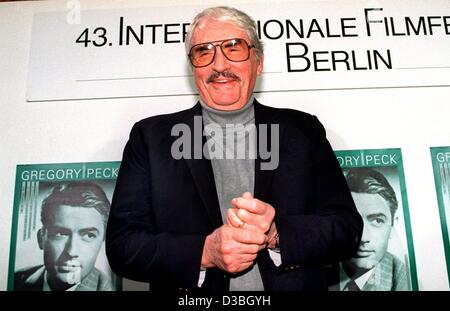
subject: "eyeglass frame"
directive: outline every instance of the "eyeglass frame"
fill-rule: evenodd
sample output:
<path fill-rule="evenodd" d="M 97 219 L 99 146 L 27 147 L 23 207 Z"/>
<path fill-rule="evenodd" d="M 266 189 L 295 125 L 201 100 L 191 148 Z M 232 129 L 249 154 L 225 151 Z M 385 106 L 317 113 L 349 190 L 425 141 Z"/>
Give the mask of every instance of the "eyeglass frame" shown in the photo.
<path fill-rule="evenodd" d="M 251 49 L 256 47 L 256 46 L 252 44 L 252 45 L 248 44 L 246 40 L 241 38 L 229 38 L 231 39 L 218 40 L 207 42 L 199 43 L 192 46 L 188 55 L 189 60 L 193 67 L 198 68 L 202 68 L 208 66 L 212 63 L 213 63 L 217 52 L 216 53 L 216 48 L 219 47 L 224 57 L 228 60 L 232 62 L 242 62 L 248 60 L 250 56 L 250 51 Z M 222 44 L 227 41 L 236 40 L 238 40 L 236 39 L 244 41 L 248 48 L 248 54 L 246 58 L 242 60 L 236 61 L 230 59 L 224 52 L 222 48 Z M 191 59 L 192 49 L 197 46 L 204 45 L 206 44 L 212 44 L 214 48 L 214 54 L 211 60 L 212 61 L 205 65 L 199 66 L 194 65 L 192 58 Z M 214 44 L 212 43 L 217 43 L 215 42 L 222 42 L 219 44 Z"/>

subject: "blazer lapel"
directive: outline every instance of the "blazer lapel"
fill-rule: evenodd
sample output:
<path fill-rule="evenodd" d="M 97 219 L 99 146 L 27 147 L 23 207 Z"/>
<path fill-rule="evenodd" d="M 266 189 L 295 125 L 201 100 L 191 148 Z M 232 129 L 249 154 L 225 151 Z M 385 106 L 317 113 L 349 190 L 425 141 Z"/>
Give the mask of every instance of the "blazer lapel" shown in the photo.
<path fill-rule="evenodd" d="M 270 149 L 272 153 L 271 134 L 271 125 L 273 122 L 273 116 L 269 112 L 267 108 L 259 103 L 258 103 L 255 98 L 254 103 L 255 119 L 255 123 L 257 130 L 257 157 L 255 161 L 255 182 L 254 197 L 268 203 L 271 201 L 271 193 L 272 179 L 274 170 L 262 170 L 260 165 L 266 161 L 261 158 L 260 150 L 261 146 L 261 137 L 260 133 L 261 129 L 261 125 L 266 125 L 267 131 L 265 136 L 267 137 L 268 141 L 263 143 L 267 149 L 271 148 Z M 281 137 L 281 127 L 280 129 L 279 138 Z"/>
<path fill-rule="evenodd" d="M 192 159 L 185 159 L 185 160 L 193 178 L 194 183 L 203 202 L 214 228 L 220 227 L 223 224 L 217 194 L 213 172 L 210 160 L 206 159 L 203 154 L 203 147 L 207 139 L 203 135 L 203 123 L 201 118 L 201 106 L 198 102 L 192 109 L 193 115 L 188 119 L 186 123 L 189 127 L 191 131 L 191 151 Z M 200 159 L 195 159 L 194 154 L 195 147 L 194 144 L 201 142 L 200 151 L 201 149 L 201 155 Z M 200 119 L 195 120 L 195 116 L 200 117 Z M 194 138 L 195 134 L 198 137 Z M 201 139 L 199 136 L 201 133 Z"/>

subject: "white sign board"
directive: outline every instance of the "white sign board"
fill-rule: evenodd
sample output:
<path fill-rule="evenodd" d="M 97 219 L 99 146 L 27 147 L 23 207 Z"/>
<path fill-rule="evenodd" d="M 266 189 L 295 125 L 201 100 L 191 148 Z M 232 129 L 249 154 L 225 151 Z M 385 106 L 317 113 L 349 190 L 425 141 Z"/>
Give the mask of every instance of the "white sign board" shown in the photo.
<path fill-rule="evenodd" d="M 358 2 L 316 1 L 314 2 L 288 3 L 273 6 L 253 4 L 239 5 L 238 8 L 250 13 L 257 22 L 259 34 L 265 44 L 265 67 L 262 78 L 257 85 L 256 92 L 332 89 L 434 86 L 450 86 L 450 7 L 447 1 L 441 1 L 441 7 L 435 4 L 429 9 L 426 2 L 419 2 L 413 8 L 405 1 L 378 1 Z M 34 17 L 27 94 L 27 101 L 181 95 L 196 94 L 189 65 L 184 48 L 183 38 L 190 21 L 204 7 L 192 6 L 178 7 L 159 7 L 138 9 L 81 11 L 80 24 L 71 24 L 66 12 L 37 13 Z"/>

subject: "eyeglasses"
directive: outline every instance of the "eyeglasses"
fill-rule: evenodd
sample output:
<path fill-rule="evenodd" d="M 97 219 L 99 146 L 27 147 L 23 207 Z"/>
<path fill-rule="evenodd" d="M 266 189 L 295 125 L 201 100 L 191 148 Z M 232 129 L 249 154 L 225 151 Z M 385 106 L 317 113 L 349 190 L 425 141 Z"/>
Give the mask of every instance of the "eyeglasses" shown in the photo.
<path fill-rule="evenodd" d="M 195 68 L 204 67 L 210 65 L 213 61 L 215 57 L 216 53 L 216 47 L 219 46 L 221 50 L 223 55 L 229 60 L 235 62 L 240 62 L 248 60 L 250 53 L 250 49 L 256 47 L 253 45 L 249 45 L 244 39 L 236 38 L 231 39 L 214 41 L 199 44 L 192 46 L 188 55 L 191 63 Z M 219 44 L 212 44 L 217 42 L 222 42 Z"/>

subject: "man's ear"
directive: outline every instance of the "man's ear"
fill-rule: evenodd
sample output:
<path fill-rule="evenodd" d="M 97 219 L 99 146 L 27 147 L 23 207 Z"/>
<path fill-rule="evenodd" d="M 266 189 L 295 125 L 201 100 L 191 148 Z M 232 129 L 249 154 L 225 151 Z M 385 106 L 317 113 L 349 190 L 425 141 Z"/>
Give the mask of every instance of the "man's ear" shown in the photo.
<path fill-rule="evenodd" d="M 44 245 L 43 240 L 44 240 L 43 233 L 44 235 L 43 230 L 43 228 L 42 228 L 38 230 L 37 235 L 38 244 L 40 249 L 42 250 L 43 248 L 43 243 Z"/>
<path fill-rule="evenodd" d="M 397 224 L 399 220 L 398 221 L 398 216 L 394 216 L 393 223 L 392 221 L 391 229 L 389 234 L 389 238 L 390 240 L 393 236 L 394 228 Z"/>
<path fill-rule="evenodd" d="M 261 74 L 263 70 L 264 58 L 264 53 L 261 53 L 260 57 L 259 58 L 259 63 L 257 69 L 257 75 L 260 75 Z"/>

